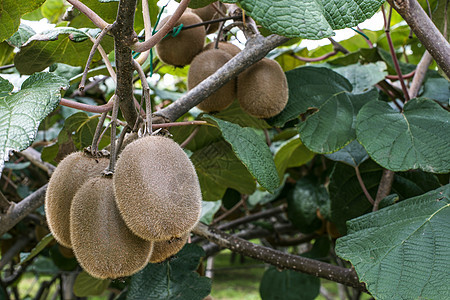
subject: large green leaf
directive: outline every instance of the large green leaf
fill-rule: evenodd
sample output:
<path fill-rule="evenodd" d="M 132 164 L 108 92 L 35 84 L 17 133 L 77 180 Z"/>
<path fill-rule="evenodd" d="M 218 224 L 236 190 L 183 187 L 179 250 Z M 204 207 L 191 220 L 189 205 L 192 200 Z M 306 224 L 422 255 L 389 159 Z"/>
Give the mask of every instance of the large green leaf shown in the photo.
<path fill-rule="evenodd" d="M 29 26 L 25 24 L 21 24 L 18 29 L 7 41 L 9 44 L 15 47 L 20 48 L 23 44 L 27 42 L 29 38 L 30 38 L 37 33 Z"/>
<path fill-rule="evenodd" d="M 362 93 L 372 89 L 374 85 L 383 80 L 388 73 L 385 71 L 387 67 L 384 62 L 376 62 L 378 63 L 360 64 L 354 64 L 343 67 L 335 68 L 333 70 L 341 75 L 346 78 L 350 82 L 353 87 L 352 93 Z"/>
<path fill-rule="evenodd" d="M 46 0 L 0 0 L 0 42 L 1 42 L 10 37 L 19 28 L 20 22 L 21 17 L 28 12 L 32 11 L 42 5 Z"/>
<path fill-rule="evenodd" d="M 66 27 L 57 27 L 36 35 L 30 38 L 27 43 L 23 45 L 20 51 L 16 54 L 14 62 L 17 69 L 21 74 L 31 74 L 42 70 L 54 63 L 63 63 L 75 66 L 85 66 L 90 51 L 93 44 L 90 40 L 89 36 L 95 37 L 100 31 L 96 29 L 78 29 Z M 101 43 L 107 53 L 113 49 L 113 42 L 111 36 L 106 36 Z M 100 53 L 96 52 L 92 61 L 97 61 L 101 59 Z"/>
<path fill-rule="evenodd" d="M 101 279 L 95 278 L 90 275 L 86 272 L 82 270 L 77 276 L 74 283 L 73 290 L 74 294 L 78 297 L 85 297 L 89 296 L 100 295 L 106 290 L 109 285 L 111 281 L 106 279 Z"/>
<path fill-rule="evenodd" d="M 358 166 L 369 158 L 368 154 L 362 145 L 356 140 L 354 140 L 349 144 L 342 149 L 338 151 L 331 154 L 326 154 L 325 157 L 334 161 L 339 161 L 354 167 Z"/>
<path fill-rule="evenodd" d="M 450 185 L 445 186 L 417 197 L 409 199 L 376 212 L 361 217 L 348 222 L 349 231 L 348 235 L 337 240 L 336 253 L 342 258 L 350 261 L 354 266 L 360 281 L 365 282 L 370 293 L 377 299 L 450 299 L 450 286 L 448 281 L 450 266 L 450 224 L 449 220 L 450 212 Z"/>
<path fill-rule="evenodd" d="M 140 272 L 132 276 L 127 296 L 127 300 L 155 300 L 159 299 L 164 300 L 176 299 L 195 300 L 201 300 L 209 294 L 211 289 L 211 280 L 205 277 L 201 277 L 195 271 L 198 267 L 200 258 L 204 255 L 204 251 L 200 246 L 193 244 L 186 244 L 182 250 L 177 254 L 175 258 L 167 260 L 162 263 L 150 264 Z"/>
<path fill-rule="evenodd" d="M 320 279 L 316 277 L 291 270 L 279 270 L 271 265 L 265 272 L 260 284 L 260 293 L 262 300 L 276 300 L 280 299 L 287 300 L 313 300 L 319 295 L 320 289 Z"/>
<path fill-rule="evenodd" d="M 243 128 L 236 124 L 221 120 L 212 116 L 205 115 L 204 118 L 212 120 L 220 129 L 224 138 L 232 147 L 236 155 L 248 169 L 251 174 L 255 177 L 259 184 L 270 192 L 274 192 L 279 185 L 280 181 L 276 167 L 271 153 L 266 143 L 256 133 L 253 129 L 246 127 Z"/>
<path fill-rule="evenodd" d="M 402 113 L 394 110 L 386 102 L 374 101 L 367 104 L 361 109 L 357 117 L 357 123 L 356 127 L 358 140 L 366 149 L 370 156 L 382 166 L 393 171 L 402 171 L 418 168 L 428 172 L 437 173 L 446 173 L 450 171 L 450 158 L 448 149 L 450 144 L 450 113 L 442 108 L 436 102 L 422 98 L 411 99 L 405 106 Z"/>
<path fill-rule="evenodd" d="M 311 39 L 319 39 L 332 36 L 334 29 L 340 29 L 355 26 L 372 16 L 378 9 L 385 0 L 329 0 L 331 1 L 317 0 L 302 1 L 294 0 L 281 0 L 277 1 L 265 0 L 238 0 L 242 7 L 248 14 L 264 27 L 274 33 L 288 37 L 299 37 Z"/>
<path fill-rule="evenodd" d="M 4 162 L 8 160 L 11 151 L 21 151 L 30 145 L 35 138 L 39 124 L 59 103 L 61 96 L 61 89 L 68 87 L 67 80 L 50 73 L 37 73 L 28 78 L 23 84 L 20 91 L 13 94 L 11 93 L 13 86 L 6 80 L 0 77 L 0 160 L 0 173 L 3 168 Z"/>
<path fill-rule="evenodd" d="M 274 159 L 275 164 L 280 178 L 282 178 L 284 173 L 287 168 L 298 167 L 310 161 L 315 155 L 315 154 L 305 147 L 297 135 L 289 140 L 282 143 L 275 154 Z"/>
<path fill-rule="evenodd" d="M 198 176 L 202 192 L 203 200 L 208 201 L 215 201 L 222 198 L 227 188 L 232 188 L 244 194 L 252 194 L 256 187 L 255 181 L 246 168 L 236 156 L 229 144 L 222 140 L 211 144 L 194 152 L 190 158 L 194 165 Z"/>

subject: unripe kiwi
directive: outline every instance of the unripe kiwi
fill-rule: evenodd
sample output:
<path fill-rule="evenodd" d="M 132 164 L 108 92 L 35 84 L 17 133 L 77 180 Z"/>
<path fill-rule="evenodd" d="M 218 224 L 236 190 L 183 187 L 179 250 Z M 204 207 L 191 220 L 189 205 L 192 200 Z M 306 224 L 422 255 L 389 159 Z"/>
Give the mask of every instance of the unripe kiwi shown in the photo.
<path fill-rule="evenodd" d="M 198 179 L 195 169 L 188 157 L 179 145 L 171 139 L 160 136 L 146 136 L 131 143 L 124 149 L 117 161 L 114 179 L 114 189 L 117 205 L 124 221 L 133 232 L 140 237 L 147 240 L 158 241 L 168 240 L 182 236 L 193 228 L 200 218 L 202 197 Z"/>
<path fill-rule="evenodd" d="M 96 177 L 86 182 L 78 191 L 74 197 L 70 211 L 70 223 L 72 247 L 76 258 L 85 271 L 94 277 L 103 279 L 129 276 L 139 271 L 147 264 L 152 252 L 153 243 L 142 239 L 132 233 L 122 219 L 115 203 L 112 178 Z"/>
<path fill-rule="evenodd" d="M 286 105 L 288 100 L 288 87 L 286 77 L 281 67 L 276 61 L 264 58 L 246 70 L 239 75 L 238 80 L 237 96 L 241 106 L 244 111 L 253 116 L 260 118 L 268 118 L 276 115 L 282 111 Z"/>
<path fill-rule="evenodd" d="M 154 242 L 153 251 L 150 260 L 151 263 L 156 263 L 161 262 L 174 255 L 182 249 L 186 243 L 189 237 L 190 233 L 188 232 L 179 238 L 175 238 L 170 240 L 164 241 L 160 241 Z"/>
<path fill-rule="evenodd" d="M 196 55 L 202 51 L 204 44 L 206 35 L 205 28 L 202 26 L 192 28 L 180 31 L 178 35 L 174 37 L 170 35 L 166 36 L 163 40 L 156 44 L 156 50 L 159 58 L 165 63 L 176 66 L 184 66 L 190 64 Z M 190 13 L 184 13 L 177 22 L 175 26 L 182 24 L 185 26 L 200 23 L 203 21 L 196 14 Z M 168 21 L 171 16 L 168 16 L 162 20 L 158 26 L 158 30 Z"/>
<path fill-rule="evenodd" d="M 74 152 L 61 161 L 49 180 L 48 187 L 46 192 L 45 209 L 47 221 L 49 228 L 57 242 L 66 247 L 71 248 L 69 218 L 70 220 L 70 207 L 74 196 L 78 189 L 89 179 L 100 174 L 109 165 L 109 159 L 105 158 L 94 158 L 82 152 Z"/>
<path fill-rule="evenodd" d="M 224 50 L 224 51 L 228 53 L 233 57 L 238 54 L 241 50 L 240 48 L 233 44 L 226 42 L 219 42 L 218 45 L 218 49 Z M 215 42 L 210 42 L 203 48 L 203 52 L 204 51 L 212 49 L 215 49 Z"/>
<path fill-rule="evenodd" d="M 233 57 L 222 49 L 212 49 L 199 53 L 192 62 L 188 74 L 188 89 L 192 89 L 209 76 L 213 74 L 229 60 Z M 197 108 L 207 112 L 220 111 L 230 106 L 236 97 L 236 78 L 227 83 L 207 98 L 197 105 Z"/>
<path fill-rule="evenodd" d="M 199 16 L 203 21 L 206 21 L 218 19 L 222 17 L 213 6 L 213 4 L 224 14 L 226 14 L 226 6 L 222 3 L 218 1 L 201 8 L 193 9 L 190 11 L 192 12 Z M 220 23 L 221 22 L 217 22 L 215 23 L 204 25 L 207 30 L 206 34 L 209 34 L 217 31 L 219 27 Z"/>

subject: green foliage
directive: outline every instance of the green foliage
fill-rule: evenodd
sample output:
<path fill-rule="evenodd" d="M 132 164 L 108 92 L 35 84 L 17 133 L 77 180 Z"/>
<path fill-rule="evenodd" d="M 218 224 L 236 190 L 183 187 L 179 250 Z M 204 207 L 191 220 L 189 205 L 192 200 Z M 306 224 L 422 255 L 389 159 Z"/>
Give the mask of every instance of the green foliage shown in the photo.
<path fill-rule="evenodd" d="M 261 281 L 260 288 L 260 293 L 262 300 L 276 300 L 280 299 L 293 300 L 313 300 L 318 296 L 320 288 L 320 282 L 319 278 L 290 270 L 277 270 L 275 267 L 271 266 L 265 272 Z"/>
<path fill-rule="evenodd" d="M 208 5 L 216 1 L 217 0 L 191 0 L 188 6 L 191 8 L 195 9 L 196 8 L 200 8 Z M 177 0 L 175 1 L 179 2 L 182 0 Z"/>
<path fill-rule="evenodd" d="M 0 139 L 1 143 L 0 155 L 1 159 L 0 166 L 0 171 L 3 169 L 4 161 L 7 161 L 11 151 L 21 151 L 30 145 L 35 138 L 39 124 L 59 103 L 61 96 L 61 89 L 67 88 L 67 82 L 64 78 L 48 73 L 37 73 L 27 79 L 22 85 L 20 91 L 16 93 L 12 93 L 13 87 L 11 83 L 0 77 Z"/>
<path fill-rule="evenodd" d="M 48 234 L 33 248 L 29 254 L 22 255 L 21 258 L 21 262 L 19 263 L 23 264 L 29 261 L 36 256 L 48 245 L 53 241 L 54 241 L 54 238 L 52 234 Z"/>
<path fill-rule="evenodd" d="M 369 291 L 377 299 L 393 299 L 399 297 L 410 299 L 445 299 L 450 297 L 450 287 L 444 279 L 450 267 L 449 255 L 450 229 L 448 218 L 450 211 L 450 186 L 448 185 L 414 198 L 409 199 L 376 212 L 361 217 L 348 222 L 349 231 L 347 236 L 337 240 L 336 251 L 339 256 L 352 262 L 361 281 L 365 282 Z"/>
<path fill-rule="evenodd" d="M 200 277 L 195 271 L 198 266 L 200 257 L 204 256 L 204 252 L 201 247 L 193 244 L 186 244 L 184 248 L 173 258 L 157 264 L 149 264 L 140 272 L 132 276 L 130 286 L 127 295 L 127 300 L 132 300 L 163 299 L 167 300 L 172 299 L 201 300 L 210 293 L 211 285 L 210 279 L 204 277 Z"/>
<path fill-rule="evenodd" d="M 74 294 L 78 297 L 84 297 L 96 295 L 100 295 L 106 290 L 110 283 L 110 280 L 105 280 L 94 278 L 84 271 L 81 271 L 77 276 L 74 283 L 73 290 Z"/>
<path fill-rule="evenodd" d="M 359 142 L 365 147 L 371 157 L 382 166 L 393 171 L 402 171 L 419 168 L 427 172 L 440 173 L 446 173 L 450 171 L 450 158 L 448 154 L 448 145 L 450 145 L 450 135 L 444 133 L 450 132 L 449 117 L 450 113 L 431 100 L 421 98 L 417 98 L 409 101 L 404 107 L 402 112 L 397 112 L 384 102 L 376 101 L 366 104 L 361 110 L 357 118 L 357 134 Z"/>
<path fill-rule="evenodd" d="M 315 155 L 315 154 L 305 147 L 302 143 L 298 136 L 296 136 L 282 143 L 275 154 L 274 159 L 275 164 L 280 178 L 281 179 L 287 168 L 298 167 L 303 165 L 310 161 Z"/>

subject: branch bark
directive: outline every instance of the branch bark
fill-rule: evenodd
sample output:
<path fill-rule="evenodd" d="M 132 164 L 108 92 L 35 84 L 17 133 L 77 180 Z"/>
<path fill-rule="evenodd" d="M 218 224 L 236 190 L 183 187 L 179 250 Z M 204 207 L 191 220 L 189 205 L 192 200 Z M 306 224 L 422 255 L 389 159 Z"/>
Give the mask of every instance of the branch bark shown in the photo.
<path fill-rule="evenodd" d="M 284 43 L 290 39 L 277 35 L 272 35 L 266 38 L 256 35 L 255 37 L 249 40 L 245 48 L 238 54 L 213 74 L 207 78 L 172 104 L 161 110 L 156 112 L 154 116 L 159 116 L 169 121 L 174 121 L 205 99 L 251 65 L 263 58 L 269 51 Z"/>
<path fill-rule="evenodd" d="M 450 45 L 449 43 L 440 32 L 417 1 L 418 0 L 386 0 L 403 18 L 408 24 L 419 39 L 448 77 L 450 77 Z"/>
<path fill-rule="evenodd" d="M 364 284 L 359 282 L 356 272 L 352 269 L 344 268 L 319 261 L 295 255 L 288 254 L 274 249 L 254 244 L 245 240 L 216 229 L 210 229 L 205 225 L 200 223 L 194 228 L 193 233 L 201 236 L 215 243 L 224 248 L 228 248 L 232 251 L 260 260 L 280 268 L 293 270 L 329 280 L 353 287 L 363 291 L 367 291 Z"/>

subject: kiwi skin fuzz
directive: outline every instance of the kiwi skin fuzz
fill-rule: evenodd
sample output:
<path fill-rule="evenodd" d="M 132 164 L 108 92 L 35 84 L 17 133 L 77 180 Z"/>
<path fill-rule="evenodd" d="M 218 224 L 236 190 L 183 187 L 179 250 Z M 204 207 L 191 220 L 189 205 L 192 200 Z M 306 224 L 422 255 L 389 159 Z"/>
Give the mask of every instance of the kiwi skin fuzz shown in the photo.
<path fill-rule="evenodd" d="M 268 118 L 276 115 L 282 111 L 287 104 L 289 93 L 286 77 L 280 65 L 274 60 L 264 58 L 247 69 L 238 76 L 237 96 L 242 109 L 250 115 L 260 118 Z"/>
<path fill-rule="evenodd" d="M 127 146 L 122 152 L 117 161 L 115 173 L 113 179 L 116 202 L 123 219 L 128 227 L 138 236 L 144 239 L 154 241 L 163 241 L 182 236 L 196 225 L 200 218 L 202 203 L 201 190 L 195 168 L 181 147 L 171 139 L 160 136 L 146 136 L 135 141 Z"/>
<path fill-rule="evenodd" d="M 189 29 L 180 31 L 178 35 L 174 37 L 169 35 L 156 44 L 156 51 L 159 58 L 164 62 L 173 66 L 182 67 L 186 65 L 189 65 L 196 55 L 202 51 L 204 45 L 206 34 L 204 26 L 200 26 Z M 185 26 L 196 24 L 202 22 L 201 18 L 192 13 L 184 13 L 177 22 L 175 26 L 182 24 Z M 171 16 L 168 16 L 162 20 L 158 26 L 159 30 L 168 21 Z"/>
<path fill-rule="evenodd" d="M 186 243 L 190 235 L 189 232 L 178 238 L 170 239 L 172 240 L 154 242 L 153 251 L 150 260 L 151 263 L 156 263 L 161 262 L 174 255 L 182 249 Z"/>
<path fill-rule="evenodd" d="M 233 57 L 222 49 L 213 49 L 202 52 L 196 56 L 192 62 L 188 74 L 188 90 L 192 89 L 205 79 L 214 73 Z M 221 111 L 231 105 L 236 98 L 236 79 L 233 79 L 227 83 L 196 106 L 203 111 L 210 112 Z"/>
<path fill-rule="evenodd" d="M 94 277 L 102 279 L 113 279 L 132 275 L 146 266 L 151 255 L 153 243 L 142 239 L 132 233 L 121 218 L 114 199 L 113 186 L 113 179 L 99 176 L 89 180 L 79 189 L 74 198 L 70 212 L 70 222 L 72 246 L 76 258 L 85 271 Z"/>
<path fill-rule="evenodd" d="M 109 165 L 109 159 L 105 158 L 94 158 L 82 152 L 74 152 L 63 159 L 59 164 L 49 180 L 45 201 L 45 210 L 48 226 L 54 237 L 58 243 L 68 248 L 71 248 L 70 233 L 70 209 L 73 197 L 79 188 L 89 179 L 100 174 Z"/>
<path fill-rule="evenodd" d="M 219 42 L 218 45 L 218 49 L 224 50 L 224 51 L 228 53 L 233 57 L 238 54 L 241 50 L 240 48 L 233 44 L 226 42 Z M 210 49 L 215 49 L 215 42 L 209 42 L 203 49 L 203 51 L 212 50 Z"/>
<path fill-rule="evenodd" d="M 225 14 L 226 14 L 226 6 L 222 3 L 218 1 L 204 7 L 195 9 L 192 9 L 191 12 L 194 13 L 200 17 L 203 21 L 207 21 L 221 18 L 222 17 L 216 10 L 213 6 L 214 3 L 219 9 L 221 11 Z M 207 30 L 206 33 L 208 34 L 213 33 L 217 31 L 220 25 L 220 22 L 209 24 L 204 26 Z"/>

